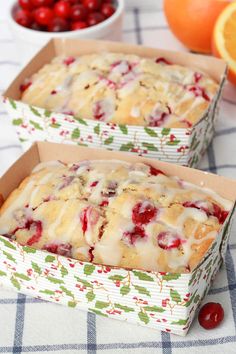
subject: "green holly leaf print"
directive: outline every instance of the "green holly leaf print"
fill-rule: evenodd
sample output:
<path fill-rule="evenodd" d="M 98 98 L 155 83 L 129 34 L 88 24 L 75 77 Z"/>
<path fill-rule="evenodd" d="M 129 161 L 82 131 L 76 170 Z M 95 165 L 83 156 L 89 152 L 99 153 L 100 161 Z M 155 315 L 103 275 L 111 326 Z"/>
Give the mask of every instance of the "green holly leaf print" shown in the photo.
<path fill-rule="evenodd" d="M 23 246 L 23 250 L 27 253 L 36 253 L 36 249 L 26 246 Z"/>
<path fill-rule="evenodd" d="M 78 139 L 80 136 L 80 129 L 79 128 L 75 128 L 72 133 L 71 136 L 72 139 Z"/>
<path fill-rule="evenodd" d="M 94 313 L 98 315 L 105 316 L 103 317 L 108 317 L 108 315 L 101 312 L 101 311 L 94 309 L 89 308 L 89 311 Z"/>
<path fill-rule="evenodd" d="M 15 102 L 15 101 L 10 98 L 9 99 L 8 98 L 9 102 L 13 109 L 16 109 L 17 107 L 16 103 Z"/>
<path fill-rule="evenodd" d="M 139 319 L 146 324 L 148 324 L 150 320 L 147 314 L 141 311 L 138 313 L 138 315 Z"/>
<path fill-rule="evenodd" d="M 60 127 L 62 125 L 58 123 L 54 123 L 50 124 L 51 129 L 52 128 L 56 128 L 56 129 Z"/>
<path fill-rule="evenodd" d="M 173 301 L 177 303 L 181 302 L 181 297 L 179 293 L 177 293 L 179 292 L 173 289 L 170 289 L 170 296 L 172 300 Z"/>
<path fill-rule="evenodd" d="M 96 308 L 101 309 L 109 307 L 109 302 L 97 301 L 96 300 L 95 306 Z"/>
<path fill-rule="evenodd" d="M 143 272 L 137 271 L 136 272 L 135 270 L 131 272 L 141 280 L 148 281 L 149 281 L 153 282 L 154 280 L 151 276 Z"/>
<path fill-rule="evenodd" d="M 54 261 L 55 261 L 56 257 L 51 255 L 47 255 L 45 258 L 45 262 L 50 263 Z"/>
<path fill-rule="evenodd" d="M 168 141 L 167 140 L 166 145 L 170 146 L 174 146 L 179 144 L 180 142 L 180 140 L 176 140 L 178 139 L 172 141 Z"/>
<path fill-rule="evenodd" d="M 51 290 L 47 289 L 43 290 L 40 290 L 40 294 L 41 293 L 48 295 L 55 295 L 55 292 Z"/>
<path fill-rule="evenodd" d="M 32 268 L 37 274 L 41 275 L 42 273 L 41 269 L 37 263 L 33 262 L 31 262 Z"/>
<path fill-rule="evenodd" d="M 194 302 L 195 304 L 199 302 L 200 298 L 200 296 L 201 295 L 197 294 L 194 299 Z"/>
<path fill-rule="evenodd" d="M 64 276 L 68 275 L 68 270 L 63 266 L 61 266 L 60 271 L 63 278 Z"/>
<path fill-rule="evenodd" d="M 128 129 L 126 125 L 119 125 L 119 128 L 124 135 L 127 135 L 128 133 Z"/>
<path fill-rule="evenodd" d="M 163 128 L 161 132 L 162 135 L 165 136 L 169 135 L 171 129 L 169 128 Z"/>
<path fill-rule="evenodd" d="M 158 149 L 154 144 L 150 143 L 143 142 L 142 145 L 144 147 L 148 150 L 151 151 L 158 151 Z"/>
<path fill-rule="evenodd" d="M 87 126 L 88 125 L 86 121 L 80 118 L 74 117 L 72 118 L 74 119 L 80 123 L 81 124 Z"/>
<path fill-rule="evenodd" d="M 166 281 L 176 280 L 180 278 L 181 276 L 181 274 L 174 274 L 171 273 L 169 274 L 164 275 L 163 274 L 162 279 Z"/>
<path fill-rule="evenodd" d="M 44 113 L 45 117 L 48 117 L 46 118 L 51 117 L 49 116 L 53 113 L 51 111 L 47 110 L 45 110 Z"/>
<path fill-rule="evenodd" d="M 3 244 L 4 243 L 5 246 L 11 249 L 16 250 L 16 247 L 14 245 L 4 238 L 0 238 L 0 240 Z"/>
<path fill-rule="evenodd" d="M 52 283 L 57 284 L 64 284 L 64 281 L 60 279 L 49 276 L 48 275 L 47 280 L 48 280 Z"/>
<path fill-rule="evenodd" d="M 126 277 L 120 275 L 112 275 L 114 276 L 110 276 L 108 279 L 115 281 L 118 281 L 116 280 L 121 281 Z"/>
<path fill-rule="evenodd" d="M 123 305 L 116 303 L 114 305 L 115 307 L 120 309 L 124 311 L 125 312 L 134 312 L 135 310 L 133 308 Z"/>
<path fill-rule="evenodd" d="M 134 285 L 134 288 L 139 292 L 137 293 L 143 294 L 149 296 L 150 296 L 150 294 L 149 290 L 144 287 L 136 285 Z"/>
<path fill-rule="evenodd" d="M 94 128 L 94 133 L 98 135 L 100 134 L 100 126 L 98 123 Z"/>
<path fill-rule="evenodd" d="M 122 286 L 120 289 L 120 293 L 122 296 L 127 295 L 130 291 L 131 290 L 129 286 L 125 285 L 126 286 Z"/>
<path fill-rule="evenodd" d="M 207 264 L 205 267 L 205 270 L 207 270 L 211 267 L 212 263 L 212 258 Z"/>
<path fill-rule="evenodd" d="M 31 280 L 30 277 L 29 277 L 22 273 L 15 272 L 14 275 L 14 276 L 23 280 L 30 281 Z"/>
<path fill-rule="evenodd" d="M 60 286 L 60 289 L 68 296 L 74 298 L 74 296 L 71 291 L 64 287 L 65 286 Z"/>
<path fill-rule="evenodd" d="M 96 267 L 92 264 L 86 264 L 84 267 L 84 274 L 89 275 L 90 275 L 94 272 L 95 268 Z"/>
<path fill-rule="evenodd" d="M 17 118 L 19 119 L 13 119 L 12 123 L 14 126 L 18 126 L 22 124 L 23 123 L 23 119 L 21 118 Z"/>
<path fill-rule="evenodd" d="M 94 300 L 95 296 L 96 295 L 92 292 L 94 291 L 89 291 L 86 295 L 86 297 L 88 301 L 88 302 L 92 302 Z"/>
<path fill-rule="evenodd" d="M 16 261 L 14 257 L 9 253 L 5 251 L 3 251 L 3 253 L 7 258 L 9 260 L 14 262 L 15 264 L 16 262 Z"/>
<path fill-rule="evenodd" d="M 145 311 L 155 312 L 160 313 L 165 312 L 165 311 L 162 307 L 154 306 L 146 306 L 144 307 Z"/>
<path fill-rule="evenodd" d="M 188 320 L 189 319 L 179 319 L 181 320 L 171 322 L 171 324 L 180 325 L 186 325 Z"/>
<path fill-rule="evenodd" d="M 130 142 L 126 144 L 122 144 L 120 148 L 120 151 L 129 151 L 133 149 L 134 148 L 134 144 L 131 142 Z"/>
<path fill-rule="evenodd" d="M 38 124 L 40 123 L 35 122 L 31 120 L 30 119 L 30 124 L 34 126 L 33 127 L 37 130 L 43 130 L 43 128 Z"/>
<path fill-rule="evenodd" d="M 144 129 L 147 134 L 152 137 L 157 137 L 158 135 L 154 130 L 148 127 L 145 127 Z"/>
<path fill-rule="evenodd" d="M 36 108 L 35 108 L 31 106 L 30 105 L 30 109 L 33 114 L 39 117 L 41 117 L 41 115 Z"/>
<path fill-rule="evenodd" d="M 104 141 L 105 146 L 106 145 L 108 145 L 112 144 L 112 143 L 114 139 L 114 137 L 112 136 L 108 138 Z"/>
<path fill-rule="evenodd" d="M 84 286 L 88 287 L 93 288 L 93 285 L 87 281 L 80 278 L 78 276 L 74 276 L 77 281 L 82 283 Z"/>
<path fill-rule="evenodd" d="M 8 274 L 0 270 L 0 276 L 6 276 Z"/>
<path fill-rule="evenodd" d="M 77 304 L 75 301 L 68 301 L 67 305 L 72 308 L 75 308 Z"/>
<path fill-rule="evenodd" d="M 11 282 L 14 287 L 19 291 L 21 288 L 21 286 L 19 282 L 16 278 L 12 277 L 11 278 Z"/>

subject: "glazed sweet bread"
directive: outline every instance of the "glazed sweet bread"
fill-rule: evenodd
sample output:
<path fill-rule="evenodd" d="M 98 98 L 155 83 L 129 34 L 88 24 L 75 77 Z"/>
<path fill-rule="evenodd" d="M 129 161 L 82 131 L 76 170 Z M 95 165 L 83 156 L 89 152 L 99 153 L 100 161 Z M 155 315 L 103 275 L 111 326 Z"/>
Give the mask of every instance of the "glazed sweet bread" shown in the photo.
<path fill-rule="evenodd" d="M 80 56 L 76 58 L 58 56 L 31 77 L 27 82 L 22 85 L 22 101 L 27 103 L 53 111 L 73 115 L 78 118 L 90 119 L 118 124 L 159 127 L 188 128 L 199 121 L 203 116 L 218 89 L 218 84 L 211 78 L 198 70 L 195 71 L 187 67 L 172 64 L 164 58 L 147 59 L 132 55 L 117 53 L 103 53 Z"/>
<path fill-rule="evenodd" d="M 189 272 L 197 266 L 215 239 L 232 206 L 232 202 L 225 199 L 208 189 L 201 188 L 175 177 L 170 177 L 152 166 L 140 163 L 132 164 L 116 160 L 106 161 L 100 160 L 86 161 L 70 164 L 54 161 L 38 165 L 34 170 L 8 198 L 0 209 L 0 234 L 17 241 L 22 244 L 72 258 L 101 264 L 154 271 Z"/>

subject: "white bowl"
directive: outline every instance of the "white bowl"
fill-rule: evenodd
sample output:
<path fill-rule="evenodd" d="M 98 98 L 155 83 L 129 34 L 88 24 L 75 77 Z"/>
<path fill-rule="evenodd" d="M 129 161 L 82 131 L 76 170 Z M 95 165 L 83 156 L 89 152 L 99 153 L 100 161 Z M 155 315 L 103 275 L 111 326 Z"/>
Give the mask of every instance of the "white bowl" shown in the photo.
<path fill-rule="evenodd" d="M 43 47 L 50 39 L 55 38 L 60 38 L 73 39 L 77 38 L 84 39 L 100 39 L 118 41 L 122 40 L 122 21 L 124 10 L 124 0 L 116 0 L 117 6 L 115 13 L 111 17 L 100 23 L 94 26 L 87 28 L 79 30 L 53 33 L 54 32 L 43 32 L 30 29 L 22 26 L 15 22 L 12 16 L 14 12 L 17 5 L 16 1 L 9 1 L 9 8 L 7 12 L 7 16 L 9 25 L 12 32 L 15 40 L 18 47 L 18 52 L 19 58 L 23 65 Z"/>

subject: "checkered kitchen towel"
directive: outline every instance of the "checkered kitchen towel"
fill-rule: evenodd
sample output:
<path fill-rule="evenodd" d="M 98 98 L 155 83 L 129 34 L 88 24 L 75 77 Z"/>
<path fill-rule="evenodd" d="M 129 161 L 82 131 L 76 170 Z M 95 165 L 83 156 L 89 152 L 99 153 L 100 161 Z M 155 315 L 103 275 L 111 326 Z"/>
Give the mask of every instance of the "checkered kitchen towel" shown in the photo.
<path fill-rule="evenodd" d="M 132 353 L 136 354 L 147 353 L 183 354 L 192 353 L 236 353 L 236 228 L 234 227 L 227 253 L 226 262 L 215 280 L 212 289 L 204 302 L 213 301 L 219 302 L 223 305 L 225 312 L 225 321 L 219 328 L 208 332 L 200 328 L 196 319 L 189 333 L 185 338 L 117 321 L 103 318 L 84 312 L 41 301 L 0 288 L 0 353 L 75 353 L 106 353 L 117 354 Z M 229 95 L 222 104 L 220 118 L 217 124 L 215 138 L 201 164 L 202 169 L 227 176 L 236 178 L 236 103 L 230 102 Z M 143 0 L 135 0 L 136 5 L 142 2 L 142 7 L 130 9 L 126 13 L 124 24 L 124 41 L 180 50 L 185 49 L 174 38 L 168 29 L 162 11 L 157 8 L 152 11 L 143 9 Z M 4 89 L 20 68 L 14 43 L 11 35 L 4 20 L 4 9 L 3 0 L 1 0 L 0 5 L 0 30 L 0 91 Z M 0 107 L 0 175 L 22 153 L 21 148 L 4 110 Z M 127 0 L 129 5 L 135 1 Z"/>

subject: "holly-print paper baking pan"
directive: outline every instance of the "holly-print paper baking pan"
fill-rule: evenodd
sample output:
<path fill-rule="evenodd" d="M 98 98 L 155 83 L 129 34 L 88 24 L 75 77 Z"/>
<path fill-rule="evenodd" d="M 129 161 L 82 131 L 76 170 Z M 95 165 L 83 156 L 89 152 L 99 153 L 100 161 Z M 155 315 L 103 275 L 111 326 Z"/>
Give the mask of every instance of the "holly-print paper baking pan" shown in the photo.
<path fill-rule="evenodd" d="M 117 43 L 101 41 L 77 40 L 69 40 L 57 39 L 49 42 L 29 63 L 21 72 L 9 87 L 4 94 L 6 106 L 13 124 L 24 149 L 28 148 L 32 142 L 42 140 L 60 143 L 70 143 L 83 146 L 130 152 L 139 155 L 188 166 L 196 166 L 204 153 L 214 134 L 214 123 L 217 116 L 219 103 L 222 89 L 225 78 L 226 64 L 221 60 L 210 57 L 185 53 L 156 49 L 122 43 Z M 72 116 L 53 112 L 37 107 L 30 106 L 20 101 L 21 94 L 20 85 L 28 78 L 56 56 L 61 55 L 75 56 L 104 51 L 127 53 L 152 58 L 163 57 L 169 61 L 178 64 L 187 66 L 193 69 L 205 72 L 219 83 L 219 88 L 209 107 L 197 124 L 190 128 L 156 128 L 128 125 L 120 125 L 92 120 L 83 119 L 83 116 L 79 119 Z"/>
<path fill-rule="evenodd" d="M 6 237 L 0 236 L 0 281 L 3 285 L 32 296 L 73 307 L 90 311 L 103 316 L 126 321 L 181 335 L 186 335 L 195 314 L 224 258 L 235 206 L 229 214 L 214 242 L 201 262 L 193 272 L 186 274 L 155 272 L 149 272 L 136 269 L 131 270 L 83 262 L 32 248 L 28 246 L 22 246 Z M 225 198 L 235 201 L 236 195 L 236 182 L 226 178 L 179 166 L 122 153 L 97 150 L 69 145 L 40 142 L 34 144 L 6 173 L 0 180 L 0 204 L 4 201 L 8 196 L 32 170 L 38 163 L 57 159 L 66 162 L 73 162 L 88 159 L 92 156 L 95 159 L 116 159 L 133 162 L 142 162 L 150 164 L 169 175 L 177 176 L 197 185 L 212 189 Z"/>

